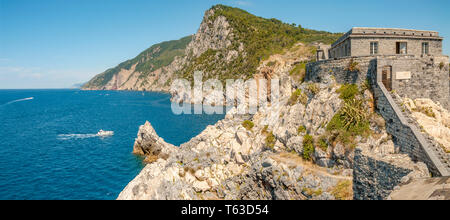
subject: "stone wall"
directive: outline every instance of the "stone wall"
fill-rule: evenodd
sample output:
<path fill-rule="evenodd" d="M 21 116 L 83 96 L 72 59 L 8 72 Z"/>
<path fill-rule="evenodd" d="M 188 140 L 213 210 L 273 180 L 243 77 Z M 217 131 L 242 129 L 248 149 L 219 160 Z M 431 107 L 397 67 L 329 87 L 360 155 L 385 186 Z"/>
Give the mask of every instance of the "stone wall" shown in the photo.
<path fill-rule="evenodd" d="M 383 200 L 387 198 L 397 185 L 401 183 L 402 178 L 406 176 L 412 172 L 412 170 L 397 166 L 391 163 L 388 163 L 363 154 L 360 149 L 356 149 L 354 158 L 353 179 L 353 184 L 354 200 Z"/>
<path fill-rule="evenodd" d="M 417 57 L 406 55 L 394 55 L 392 56 L 374 56 L 352 57 L 325 60 L 307 64 L 307 67 L 305 80 L 309 81 L 320 82 L 325 76 L 332 75 L 335 77 L 338 83 L 360 83 L 366 81 L 369 75 L 374 75 L 378 71 L 381 75 L 381 71 L 384 66 L 392 66 L 392 89 L 402 96 L 406 96 L 413 99 L 420 98 L 429 98 L 450 110 L 450 89 L 448 57 L 444 56 Z M 356 71 L 349 71 L 350 62 L 358 63 Z M 411 75 L 407 78 L 401 78 L 400 74 L 408 71 Z M 441 69 L 441 62 L 443 66 Z"/>
<path fill-rule="evenodd" d="M 426 39 L 419 39 L 421 38 L 413 39 L 409 39 L 400 37 L 396 38 L 384 38 L 375 36 L 371 37 L 359 37 L 351 38 L 351 56 L 365 56 L 370 55 L 370 42 L 378 42 L 378 55 L 396 55 L 396 42 L 407 42 L 407 54 L 411 55 L 422 56 L 422 43 L 428 42 L 429 46 L 429 55 L 437 56 L 442 55 L 442 40 Z"/>
<path fill-rule="evenodd" d="M 321 61 L 313 63 L 309 63 L 307 67 L 305 81 L 319 82 L 328 75 L 333 75 L 338 83 L 361 83 L 367 80 L 371 82 L 375 98 L 378 111 L 387 122 L 387 130 L 394 138 L 395 145 L 400 148 L 401 152 L 406 153 L 416 161 L 422 161 L 427 164 L 430 170 L 435 176 L 450 175 L 450 173 L 446 166 L 440 161 L 438 152 L 433 151 L 432 147 L 421 133 L 419 129 L 407 121 L 399 107 L 393 99 L 390 93 L 385 87 L 382 82 L 382 68 L 387 65 L 392 66 L 393 83 L 392 84 L 393 89 L 401 96 L 406 96 L 412 98 L 429 98 L 440 103 L 447 108 L 449 108 L 449 97 L 450 89 L 448 75 L 448 57 L 443 56 L 439 57 L 418 58 L 413 56 L 368 56 L 364 57 L 353 57 Z M 404 79 L 400 78 L 398 74 L 405 71 L 410 72 L 410 78 Z M 349 71 L 350 62 L 356 62 L 358 71 Z M 439 63 L 445 61 L 444 67 L 441 70 Z"/>
<path fill-rule="evenodd" d="M 366 81 L 368 75 L 372 74 L 373 71 L 376 70 L 376 62 L 372 56 L 366 56 L 368 57 L 341 58 L 341 59 L 318 61 L 319 62 L 307 63 L 305 80 L 307 81 L 320 82 L 324 78 L 329 75 L 333 75 L 338 83 L 344 84 L 345 83 L 360 83 Z M 351 62 L 357 62 L 359 71 L 349 71 L 348 69 Z"/>
<path fill-rule="evenodd" d="M 450 110 L 450 97 L 449 72 L 448 57 L 444 56 L 428 57 L 421 58 L 406 56 L 391 56 L 389 57 L 381 57 L 377 59 L 377 64 L 380 75 L 381 73 L 381 69 L 385 66 L 391 66 L 393 75 L 392 88 L 394 90 L 401 96 L 406 96 L 411 99 L 422 98 L 428 98 L 440 103 L 440 104 Z M 406 73 L 410 73 L 410 77 L 407 79 L 401 77 L 398 73 Z M 444 65 L 441 67 L 441 63 Z"/>
<path fill-rule="evenodd" d="M 378 74 L 371 75 L 370 79 L 376 104 L 377 110 L 383 117 L 386 121 L 386 129 L 391 136 L 392 134 L 395 145 L 400 147 L 400 151 L 409 155 L 414 161 L 421 161 L 425 163 L 432 174 L 436 176 L 450 175 L 449 171 L 441 161 L 424 137 L 416 127 L 409 124 L 403 115 L 401 111 L 389 93 L 381 82 L 381 75 L 379 69 Z"/>
<path fill-rule="evenodd" d="M 386 55 L 397 55 L 397 42 L 407 42 L 407 54 L 409 55 L 422 56 L 422 43 L 428 43 L 428 55 L 437 56 L 442 56 L 442 44 L 443 38 L 439 36 L 439 33 L 434 31 L 426 31 L 392 28 L 353 28 L 345 34 L 333 44 L 330 50 L 330 57 L 335 58 L 363 56 L 370 56 L 370 42 L 378 42 L 378 51 L 377 55 L 385 56 Z"/>
<path fill-rule="evenodd" d="M 347 39 L 335 45 L 329 50 L 330 56 L 332 58 L 340 58 L 345 57 L 352 56 L 351 52 L 352 48 L 351 50 L 352 47 L 350 39 Z"/>

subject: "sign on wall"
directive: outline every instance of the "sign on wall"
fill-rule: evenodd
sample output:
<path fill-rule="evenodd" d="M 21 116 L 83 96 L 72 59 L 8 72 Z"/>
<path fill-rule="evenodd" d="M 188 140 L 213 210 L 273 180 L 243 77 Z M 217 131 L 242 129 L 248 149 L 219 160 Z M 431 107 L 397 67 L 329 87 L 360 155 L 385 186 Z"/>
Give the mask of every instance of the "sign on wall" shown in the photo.
<path fill-rule="evenodd" d="M 396 72 L 396 79 L 398 80 L 411 79 L 411 73 L 410 71 L 406 71 L 404 72 Z"/>

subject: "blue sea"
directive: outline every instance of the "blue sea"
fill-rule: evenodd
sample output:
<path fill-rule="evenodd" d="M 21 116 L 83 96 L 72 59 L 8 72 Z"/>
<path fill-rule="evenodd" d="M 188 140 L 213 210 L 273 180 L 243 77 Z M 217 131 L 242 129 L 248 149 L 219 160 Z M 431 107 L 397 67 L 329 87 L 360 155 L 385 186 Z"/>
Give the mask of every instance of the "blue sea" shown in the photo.
<path fill-rule="evenodd" d="M 22 199 L 31 200 L 42 199 L 46 200 L 57 199 L 83 200 L 87 199 L 104 200 L 115 199 L 121 191 L 140 171 L 144 165 L 141 158 L 131 154 L 133 146 L 140 125 L 150 121 L 158 134 L 168 142 L 178 146 L 196 136 L 208 126 L 224 118 L 224 115 L 174 115 L 171 110 L 170 98 L 168 94 L 142 92 L 116 91 L 45 90 L 0 90 L 0 199 Z M 115 132 L 114 136 L 101 138 L 95 135 L 101 129 Z"/>

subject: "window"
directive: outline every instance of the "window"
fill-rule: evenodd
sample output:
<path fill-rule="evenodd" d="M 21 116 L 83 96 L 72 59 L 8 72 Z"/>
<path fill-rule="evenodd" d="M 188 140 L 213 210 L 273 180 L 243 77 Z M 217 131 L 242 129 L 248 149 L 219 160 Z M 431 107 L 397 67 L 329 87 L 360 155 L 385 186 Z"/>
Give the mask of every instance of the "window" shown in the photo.
<path fill-rule="evenodd" d="M 370 55 L 378 54 L 378 42 L 370 42 Z"/>
<path fill-rule="evenodd" d="M 405 42 L 397 42 L 396 45 L 396 54 L 407 54 L 407 43 Z"/>
<path fill-rule="evenodd" d="M 427 42 L 423 42 L 422 45 L 422 54 L 424 55 L 428 55 L 429 53 L 429 43 Z"/>

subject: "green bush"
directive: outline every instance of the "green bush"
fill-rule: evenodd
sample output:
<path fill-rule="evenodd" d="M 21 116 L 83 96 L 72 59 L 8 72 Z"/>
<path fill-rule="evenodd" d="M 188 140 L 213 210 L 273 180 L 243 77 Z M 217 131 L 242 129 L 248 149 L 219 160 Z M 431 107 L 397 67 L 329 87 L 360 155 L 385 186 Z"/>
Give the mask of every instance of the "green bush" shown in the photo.
<path fill-rule="evenodd" d="M 303 126 L 299 126 L 297 132 L 298 130 L 298 134 L 306 133 L 306 127 L 302 125 Z"/>
<path fill-rule="evenodd" d="M 265 145 L 269 148 L 273 150 L 276 142 L 276 139 L 272 132 L 268 134 L 265 141 Z"/>
<path fill-rule="evenodd" d="M 359 63 L 354 61 L 352 58 L 349 62 L 347 69 L 347 71 L 353 72 L 358 71 L 360 71 L 359 67 Z"/>
<path fill-rule="evenodd" d="M 341 86 L 340 89 L 337 90 L 338 93 L 340 93 L 340 98 L 344 100 L 345 101 L 351 100 L 355 99 L 355 98 L 359 91 L 358 86 L 355 84 L 345 84 Z"/>
<path fill-rule="evenodd" d="M 267 63 L 267 66 L 272 67 L 273 65 L 274 67 L 277 62 L 275 61 L 270 61 L 272 62 Z"/>
<path fill-rule="evenodd" d="M 327 138 L 325 137 L 320 137 L 319 140 L 318 147 L 325 151 L 327 151 L 328 147 Z"/>
<path fill-rule="evenodd" d="M 314 152 L 315 152 L 314 144 L 314 140 L 312 136 L 307 134 L 303 138 L 303 159 L 307 160 L 311 160 Z"/>
<path fill-rule="evenodd" d="M 293 92 L 289 100 L 288 101 L 288 105 L 294 105 L 299 101 L 304 105 L 306 105 L 308 101 L 308 97 L 303 93 L 301 89 L 298 89 L 294 92 Z"/>
<path fill-rule="evenodd" d="M 302 62 L 294 66 L 290 72 L 290 76 L 294 78 L 297 81 L 303 84 L 306 73 L 306 63 L 304 62 Z"/>
<path fill-rule="evenodd" d="M 310 83 L 308 86 L 308 90 L 313 94 L 315 95 L 319 93 L 320 91 L 320 89 L 316 83 Z"/>
<path fill-rule="evenodd" d="M 250 131 L 253 129 L 254 125 L 254 124 L 253 122 L 249 120 L 245 120 L 242 124 L 243 127 Z"/>
<path fill-rule="evenodd" d="M 327 131 L 337 134 L 335 138 L 339 141 L 345 144 L 351 143 L 353 138 L 359 135 L 367 136 L 370 131 L 368 115 L 362 104 L 361 100 L 352 99 L 354 100 L 348 100 L 341 109 L 332 119 L 327 126 Z"/>

